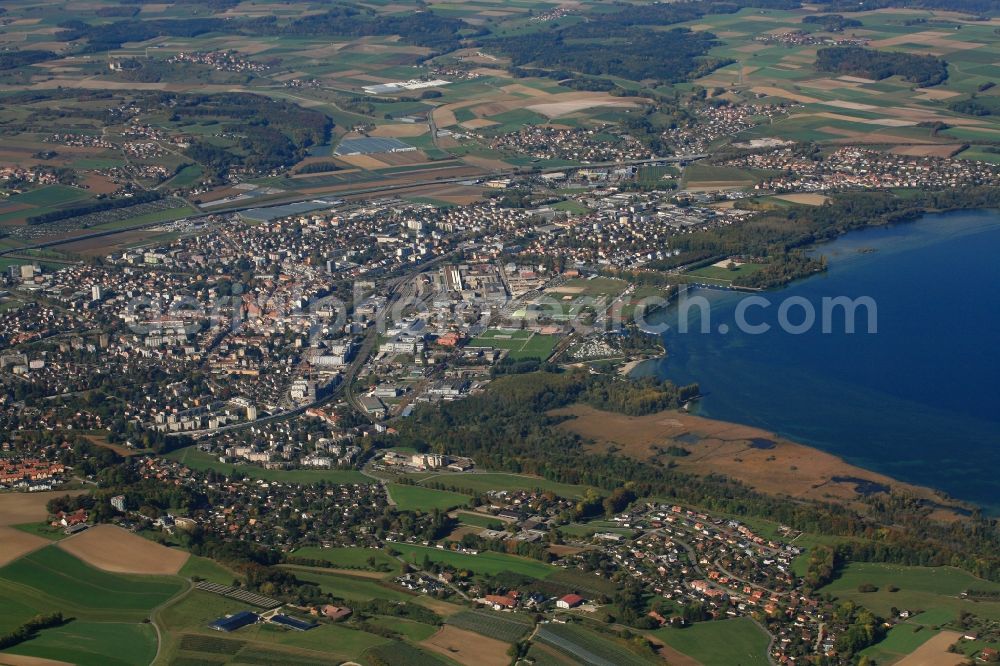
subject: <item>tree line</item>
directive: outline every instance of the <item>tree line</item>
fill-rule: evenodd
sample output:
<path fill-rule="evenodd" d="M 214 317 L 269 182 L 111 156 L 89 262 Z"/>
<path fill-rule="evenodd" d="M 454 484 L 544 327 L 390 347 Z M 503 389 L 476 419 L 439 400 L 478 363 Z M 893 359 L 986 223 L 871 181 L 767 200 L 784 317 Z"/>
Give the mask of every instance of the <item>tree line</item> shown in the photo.
<path fill-rule="evenodd" d="M 880 80 L 893 76 L 899 76 L 909 82 L 921 87 L 938 85 L 948 78 L 947 63 L 942 59 L 928 55 L 916 55 L 907 53 L 883 51 L 861 47 L 848 46 L 822 48 L 817 51 L 816 68 L 821 71 Z"/>

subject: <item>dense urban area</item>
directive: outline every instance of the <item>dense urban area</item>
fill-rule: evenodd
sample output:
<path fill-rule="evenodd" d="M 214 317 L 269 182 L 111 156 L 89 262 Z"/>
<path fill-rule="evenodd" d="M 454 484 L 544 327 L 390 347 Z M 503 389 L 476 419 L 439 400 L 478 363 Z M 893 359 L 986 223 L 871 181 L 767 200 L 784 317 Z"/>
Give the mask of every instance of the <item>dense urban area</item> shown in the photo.
<path fill-rule="evenodd" d="M 1000 12 L 991 0 L 761 0 L 610 3 L 491 0 L 476 3 L 146 2 L 43 3 L 16 0 L 0 7 L 0 615 L 0 663 L 96 665 L 335 664 L 446 666 L 674 664 L 681 665 L 959 665 L 1000 662 L 1000 525 L 981 507 L 862 469 L 761 430 L 698 417 L 702 389 L 641 372 L 644 362 L 670 356 L 660 335 L 670 316 L 708 292 L 760 295 L 828 270 L 822 243 L 862 228 L 907 223 L 925 212 L 1000 207 Z"/>

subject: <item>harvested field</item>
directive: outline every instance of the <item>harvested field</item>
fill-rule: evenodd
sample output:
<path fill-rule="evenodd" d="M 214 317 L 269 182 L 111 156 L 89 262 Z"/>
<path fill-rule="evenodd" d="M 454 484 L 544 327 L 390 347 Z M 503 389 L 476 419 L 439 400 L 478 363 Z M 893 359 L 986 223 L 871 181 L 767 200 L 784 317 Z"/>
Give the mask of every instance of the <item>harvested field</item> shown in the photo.
<path fill-rule="evenodd" d="M 429 159 L 423 151 L 417 150 L 415 151 L 407 151 L 379 154 L 379 160 L 390 166 L 410 166 L 429 163 Z"/>
<path fill-rule="evenodd" d="M 962 653 L 957 654 L 948 652 L 947 648 L 961 638 L 961 634 L 954 631 L 943 631 L 936 636 L 927 641 L 913 652 L 897 662 L 895 666 L 958 666 L 968 661 Z"/>
<path fill-rule="evenodd" d="M 23 532 L 13 527 L 0 527 L 0 567 L 18 559 L 28 553 L 48 545 L 50 541 L 40 536 Z"/>
<path fill-rule="evenodd" d="M 340 160 L 353 166 L 370 170 L 385 168 L 391 165 L 368 155 L 346 155 L 344 156 L 338 156 Z"/>
<path fill-rule="evenodd" d="M 918 88 L 917 92 L 921 93 L 918 96 L 919 99 L 934 100 L 940 100 L 949 99 L 956 96 L 960 96 L 962 93 L 957 91 L 931 88 Z"/>
<path fill-rule="evenodd" d="M 575 416 L 559 426 L 594 442 L 588 449 L 604 452 L 617 445 L 620 454 L 646 461 L 658 460 L 655 448 L 675 443 L 691 451 L 691 455 L 670 459 L 683 471 L 701 474 L 718 473 L 740 480 L 761 492 L 779 496 L 850 502 L 858 497 L 854 482 L 834 482 L 833 478 L 862 479 L 905 491 L 917 496 L 948 503 L 930 489 L 904 484 L 890 478 L 849 464 L 835 456 L 779 437 L 761 429 L 703 418 L 680 411 L 667 411 L 640 417 L 632 417 L 603 411 L 581 405 L 554 410 L 552 414 Z"/>
<path fill-rule="evenodd" d="M 775 196 L 774 198 L 793 203 L 816 206 L 824 205 L 829 199 L 825 195 L 810 193 L 795 193 Z"/>
<path fill-rule="evenodd" d="M 632 107 L 637 105 L 638 101 L 625 100 L 608 96 L 607 97 L 550 102 L 532 105 L 525 108 L 531 111 L 553 118 L 596 107 Z"/>
<path fill-rule="evenodd" d="M 66 492 L 53 491 L 33 493 L 0 493 L 0 566 L 7 564 L 34 550 L 49 544 L 47 539 L 15 529 L 11 525 L 42 522 L 47 518 L 46 502 L 55 497 L 83 494 L 83 491 L 72 491 Z"/>
<path fill-rule="evenodd" d="M 501 123 L 487 119 L 477 118 L 459 124 L 466 129 L 479 129 L 497 125 Z"/>
<path fill-rule="evenodd" d="M 421 646 L 438 653 L 467 666 L 506 666 L 510 660 L 506 653 L 509 644 L 449 625 L 445 625 L 441 630 L 426 640 L 421 642 Z"/>
<path fill-rule="evenodd" d="M 422 135 L 429 131 L 428 125 L 422 123 L 399 123 L 401 124 L 381 125 L 369 132 L 370 136 L 376 137 L 399 138 L 414 137 Z"/>
<path fill-rule="evenodd" d="M 62 497 L 66 495 L 76 496 L 85 493 L 85 491 L 75 490 L 73 491 L 55 491 L 28 493 L 0 493 L 0 526 L 6 526 L 25 523 L 44 521 L 48 515 L 46 508 L 48 501 L 56 497 Z"/>
<path fill-rule="evenodd" d="M 543 96 L 548 96 L 548 94 L 544 91 L 521 84 L 510 84 L 502 87 L 501 89 L 505 92 L 513 94 L 524 94 L 532 97 Z"/>
<path fill-rule="evenodd" d="M 876 125 L 882 127 L 891 127 L 896 128 L 916 125 L 916 121 L 893 118 L 863 118 L 842 114 L 827 112 L 812 114 L 816 117 L 866 125 Z"/>
<path fill-rule="evenodd" d="M 820 103 L 822 100 L 797 93 L 787 91 L 783 89 L 771 86 L 755 86 L 750 90 L 753 92 L 775 97 L 780 97 L 802 103 Z"/>
<path fill-rule="evenodd" d="M 665 659 L 670 666 L 702 666 L 700 662 L 684 654 L 656 638 L 647 634 L 646 637 L 651 642 L 657 646 L 657 650 L 660 656 Z"/>
<path fill-rule="evenodd" d="M 59 547 L 87 563 L 98 568 L 115 573 L 176 575 L 190 556 L 187 552 L 168 548 L 143 538 L 116 526 L 106 525 L 99 525 L 60 541 Z"/>
<path fill-rule="evenodd" d="M 921 145 L 917 146 L 903 145 L 894 147 L 889 151 L 894 154 L 901 155 L 924 157 L 924 156 L 948 158 L 953 156 L 964 147 L 960 144 L 943 144 L 939 145 Z"/>
<path fill-rule="evenodd" d="M 510 169 L 512 165 L 501 160 L 471 155 L 467 155 L 461 159 L 467 163 L 474 166 L 480 167 L 489 171 Z"/>

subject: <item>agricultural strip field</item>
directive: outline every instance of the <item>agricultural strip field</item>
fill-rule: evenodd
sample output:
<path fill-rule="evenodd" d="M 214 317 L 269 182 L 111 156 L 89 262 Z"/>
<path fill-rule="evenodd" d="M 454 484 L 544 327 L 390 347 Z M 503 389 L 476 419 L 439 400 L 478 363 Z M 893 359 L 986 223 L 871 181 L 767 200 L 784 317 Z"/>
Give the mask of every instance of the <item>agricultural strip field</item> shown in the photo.
<path fill-rule="evenodd" d="M 532 629 L 532 623 L 527 617 L 508 613 L 502 614 L 497 612 L 481 610 L 470 610 L 458 613 L 446 619 L 448 624 L 508 643 L 513 643 L 523 638 Z"/>
<path fill-rule="evenodd" d="M 372 662 L 386 664 L 397 664 L 409 666 L 444 666 L 458 662 L 437 656 L 432 653 L 398 641 L 385 644 L 377 646 L 367 651 L 364 655 L 369 663 Z"/>
<path fill-rule="evenodd" d="M 304 484 L 321 482 L 369 484 L 375 481 L 355 470 L 330 470 L 316 469 L 270 470 L 255 465 L 237 465 L 221 462 L 214 456 L 192 446 L 174 451 L 166 456 L 197 470 L 212 470 L 227 475 L 237 472 L 250 478 Z"/>
<path fill-rule="evenodd" d="M 642 654 L 632 651 L 622 643 L 614 639 L 576 625 L 566 624 L 552 624 L 542 627 L 536 634 L 537 639 L 569 656 L 578 663 L 594 666 L 615 666 L 655 664 L 661 661 L 652 653 Z"/>

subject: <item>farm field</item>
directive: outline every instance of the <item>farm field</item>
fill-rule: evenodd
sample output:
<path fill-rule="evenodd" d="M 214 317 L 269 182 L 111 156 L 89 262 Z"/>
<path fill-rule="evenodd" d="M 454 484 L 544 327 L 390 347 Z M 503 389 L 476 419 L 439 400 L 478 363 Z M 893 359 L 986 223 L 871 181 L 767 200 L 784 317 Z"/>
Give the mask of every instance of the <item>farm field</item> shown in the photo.
<path fill-rule="evenodd" d="M 434 490 L 415 485 L 403 484 L 388 484 L 388 491 L 391 497 L 400 509 L 418 511 L 447 510 L 457 507 L 466 506 L 471 498 L 467 495 L 446 491 Z"/>
<path fill-rule="evenodd" d="M 702 86 L 716 87 L 744 102 L 760 95 L 767 102 L 794 104 L 785 115 L 737 135 L 737 139 L 773 137 L 798 141 L 816 141 L 832 145 L 871 144 L 934 145 L 957 139 L 987 143 L 997 135 L 997 117 L 963 115 L 949 106 L 974 94 L 995 98 L 997 93 L 988 85 L 1000 78 L 1000 70 L 994 60 L 999 38 L 989 26 L 966 21 L 945 12 L 919 10 L 853 12 L 850 17 L 863 25 L 846 29 L 843 35 L 865 37 L 868 48 L 919 55 L 931 53 L 947 61 L 948 77 L 938 85 L 922 88 L 893 75 L 879 81 L 816 70 L 816 44 L 787 44 L 754 41 L 755 35 L 801 30 L 823 36 L 822 26 L 802 23 L 805 10 L 766 10 L 759 13 L 747 8 L 736 14 L 707 16 L 688 25 L 720 35 L 720 43 L 709 53 L 737 61 L 698 80 Z M 939 135 L 919 126 L 922 121 L 945 121 L 952 128 Z M 976 159 L 983 155 L 973 151 L 965 157 Z M 697 185 L 707 177 L 699 174 L 693 181 Z"/>
<path fill-rule="evenodd" d="M 112 525 L 98 525 L 62 540 L 59 544 L 60 548 L 90 565 L 111 572 L 133 574 L 149 574 L 170 575 L 177 574 L 186 562 L 189 556 L 187 552 L 171 549 Z"/>
<path fill-rule="evenodd" d="M 465 666 L 505 666 L 510 663 L 510 659 L 507 655 L 508 644 L 501 641 L 465 630 L 452 625 L 446 625 L 434 634 L 419 643 L 423 648 L 440 654 Z"/>
<path fill-rule="evenodd" d="M 766 634 L 749 617 L 725 620 L 696 623 L 689 627 L 681 629 L 665 628 L 654 631 L 652 635 L 661 640 L 674 649 L 699 661 L 705 666 L 730 666 L 734 664 L 741 664 L 745 666 L 764 665 L 768 663 L 766 653 L 769 640 Z"/>
<path fill-rule="evenodd" d="M 0 493 L 0 566 L 14 561 L 27 553 L 44 547 L 52 541 L 65 537 L 63 530 L 53 530 L 44 522 L 47 516 L 46 504 L 51 499 L 68 493 L 60 491 L 32 493 Z M 78 494 L 83 491 L 70 491 L 69 494 Z"/>
<path fill-rule="evenodd" d="M 532 624 L 529 619 L 520 615 L 498 613 L 494 611 L 478 610 L 468 610 L 456 614 L 448 618 L 447 623 L 454 626 L 471 631 L 484 636 L 508 643 L 513 643 L 523 638 L 532 629 Z"/>
<path fill-rule="evenodd" d="M 940 633 L 923 625 L 904 622 L 893 627 L 882 641 L 864 650 L 863 654 L 879 664 L 887 664 L 892 663 L 913 652 L 925 643 Z"/>
<path fill-rule="evenodd" d="M 438 562 L 475 573 L 496 574 L 502 571 L 510 571 L 538 579 L 543 579 L 555 573 L 558 569 L 536 560 L 489 551 L 473 555 L 411 544 L 395 543 L 390 547 L 401 552 L 406 561 L 419 565 L 425 556 L 433 562 Z"/>
<path fill-rule="evenodd" d="M 963 571 L 948 567 L 931 568 L 925 567 L 909 567 L 872 563 L 849 563 L 838 578 L 822 589 L 822 593 L 829 593 L 841 600 L 850 600 L 869 608 L 877 614 L 888 615 L 890 607 L 910 610 L 934 608 L 936 612 L 934 616 L 912 618 L 911 622 L 937 624 L 956 619 L 961 611 L 967 611 L 986 618 L 1000 619 L 1000 602 L 960 599 L 959 595 L 969 589 L 988 591 L 1000 591 L 1000 584 L 981 580 Z M 878 587 L 878 592 L 864 593 L 858 591 L 858 586 L 869 582 Z M 889 591 L 890 585 L 899 588 L 896 592 Z"/>
<path fill-rule="evenodd" d="M 192 447 L 188 447 L 171 452 L 167 456 L 194 469 L 203 470 L 211 469 L 223 474 L 238 472 L 250 478 L 257 478 L 272 481 L 282 481 L 292 483 L 315 483 L 321 481 L 327 481 L 335 483 L 350 483 L 369 484 L 375 481 L 355 470 L 330 470 L 316 469 L 270 470 L 255 465 L 222 463 L 216 457 Z"/>
<path fill-rule="evenodd" d="M 636 666 L 644 664 L 655 664 L 660 662 L 659 658 L 651 653 L 642 654 L 632 650 L 614 638 L 574 624 L 550 624 L 540 629 L 536 634 L 538 640 L 568 656 L 577 663 L 601 664 L 603 666 L 610 664 Z"/>
<path fill-rule="evenodd" d="M 447 666 L 458 662 L 437 655 L 432 651 L 421 649 L 405 643 L 395 641 L 376 646 L 368 650 L 364 655 L 367 660 L 385 664 L 404 664 L 408 666 Z"/>
<path fill-rule="evenodd" d="M 75 620 L 63 626 L 44 630 L 31 640 L 9 649 L 7 653 L 76 664 L 80 666 L 132 666 L 136 664 L 148 664 L 152 662 L 157 650 L 156 634 L 151 625 L 108 622 L 94 622 Z"/>
<path fill-rule="evenodd" d="M 128 576 L 105 572 L 92 567 L 55 546 L 49 546 L 24 557 L 0 569 L 0 584 L 10 593 L 14 590 L 21 590 L 18 596 L 22 598 L 38 599 L 46 608 L 55 605 L 66 610 L 77 609 L 114 616 L 140 619 L 151 609 L 164 602 L 182 589 L 182 584 L 176 577 Z"/>

